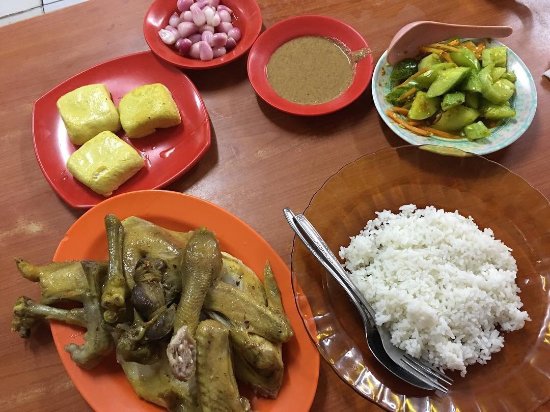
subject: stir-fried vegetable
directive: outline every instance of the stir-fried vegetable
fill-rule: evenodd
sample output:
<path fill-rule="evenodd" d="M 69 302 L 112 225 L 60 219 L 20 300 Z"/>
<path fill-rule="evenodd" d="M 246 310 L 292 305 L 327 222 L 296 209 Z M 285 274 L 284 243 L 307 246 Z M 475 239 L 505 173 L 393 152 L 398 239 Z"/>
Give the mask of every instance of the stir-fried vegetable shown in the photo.
<path fill-rule="evenodd" d="M 418 68 L 418 62 L 413 59 L 404 59 L 396 64 L 391 73 L 390 78 L 394 86 L 400 83 L 408 78 L 412 75 L 417 72 Z"/>
<path fill-rule="evenodd" d="M 425 45 L 420 48 L 420 55 L 417 60 L 407 59 L 395 65 L 390 76 L 392 88 L 386 96 L 386 100 L 395 107 L 385 113 L 400 126 L 416 134 L 427 136 L 435 135 L 440 137 L 457 139 L 464 138 L 471 140 L 483 139 L 490 136 L 491 129 L 506 119 L 516 116 L 510 101 L 515 92 L 516 74 L 507 70 L 507 47 L 487 47 L 486 42 L 461 41 L 457 38 L 452 40 Z"/>

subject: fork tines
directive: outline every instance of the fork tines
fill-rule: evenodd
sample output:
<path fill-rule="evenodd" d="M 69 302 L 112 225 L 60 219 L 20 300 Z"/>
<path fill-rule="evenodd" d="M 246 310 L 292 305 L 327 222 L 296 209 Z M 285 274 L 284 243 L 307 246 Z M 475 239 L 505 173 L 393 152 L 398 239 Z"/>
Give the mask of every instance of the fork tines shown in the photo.
<path fill-rule="evenodd" d="M 443 373 L 435 369 L 422 360 L 414 358 L 406 353 L 402 359 L 402 360 L 406 365 L 413 369 L 425 380 L 431 384 L 437 389 L 444 393 L 447 393 L 449 389 L 448 386 L 452 385 L 453 381 L 452 379 Z"/>

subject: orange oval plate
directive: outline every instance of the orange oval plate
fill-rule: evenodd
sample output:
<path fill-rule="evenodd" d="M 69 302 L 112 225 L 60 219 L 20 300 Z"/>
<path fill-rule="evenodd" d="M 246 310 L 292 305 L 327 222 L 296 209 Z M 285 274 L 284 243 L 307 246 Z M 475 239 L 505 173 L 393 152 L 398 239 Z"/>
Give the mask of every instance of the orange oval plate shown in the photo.
<path fill-rule="evenodd" d="M 203 225 L 214 231 L 223 250 L 239 258 L 260 275 L 267 259 L 270 263 L 281 290 L 283 304 L 296 336 L 283 346 L 285 367 L 284 383 L 276 400 L 250 397 L 253 410 L 265 412 L 272 411 L 309 411 L 316 391 L 319 371 L 319 355 L 308 336 L 296 307 L 290 280 L 290 271 L 284 262 L 271 246 L 249 226 L 238 218 L 218 206 L 195 197 L 174 192 L 149 190 L 121 194 L 98 204 L 83 215 L 72 225 L 59 245 L 54 256 L 55 261 L 107 258 L 106 236 L 104 226 L 104 216 L 109 213 L 115 214 L 121 219 L 131 216 L 137 216 L 173 230 L 186 231 Z M 83 330 L 52 321 L 51 330 L 58 352 L 67 371 L 77 388 L 92 408 L 98 412 L 139 411 L 158 411 L 163 409 L 138 398 L 113 356 L 106 359 L 93 370 L 83 370 L 73 362 L 64 348 L 70 342 L 83 343 Z"/>

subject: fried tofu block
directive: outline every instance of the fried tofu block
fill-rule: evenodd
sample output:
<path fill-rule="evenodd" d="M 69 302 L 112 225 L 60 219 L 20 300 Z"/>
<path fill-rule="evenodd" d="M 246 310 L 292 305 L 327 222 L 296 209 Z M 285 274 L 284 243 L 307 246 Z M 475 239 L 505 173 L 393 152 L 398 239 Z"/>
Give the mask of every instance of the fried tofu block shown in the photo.
<path fill-rule="evenodd" d="M 181 123 L 181 117 L 177 106 L 169 90 L 163 84 L 157 83 L 137 87 L 125 95 L 121 100 L 119 104 L 120 120 L 123 128 L 129 138 L 138 138 L 143 137 L 152 133 L 158 128 L 166 128 L 175 126 Z"/>
<path fill-rule="evenodd" d="M 83 145 L 70 156 L 67 163 L 67 167 L 69 171 L 75 178 L 98 194 L 108 197 L 115 190 L 141 169 L 144 165 L 144 160 L 134 148 L 111 132 L 106 131 L 98 134 Z"/>
<path fill-rule="evenodd" d="M 80 146 L 101 132 L 106 131 L 117 132 L 120 128 L 120 124 L 118 112 L 105 85 L 101 84 L 91 84 L 76 89 L 62 96 L 57 102 L 57 107 L 65 125 L 70 139 L 75 144 Z"/>

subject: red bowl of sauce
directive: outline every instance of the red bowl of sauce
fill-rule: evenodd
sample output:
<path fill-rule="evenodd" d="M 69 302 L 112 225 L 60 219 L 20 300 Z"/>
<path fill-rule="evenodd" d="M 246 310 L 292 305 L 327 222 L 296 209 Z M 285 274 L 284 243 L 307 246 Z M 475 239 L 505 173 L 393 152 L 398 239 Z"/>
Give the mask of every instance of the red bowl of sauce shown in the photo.
<path fill-rule="evenodd" d="M 250 50 L 247 67 L 249 79 L 257 94 L 271 106 L 288 113 L 309 116 L 326 114 L 339 110 L 354 101 L 364 92 L 372 77 L 373 69 L 373 59 L 367 42 L 356 30 L 341 21 L 325 16 L 310 15 L 293 17 L 277 23 L 260 35 Z"/>

